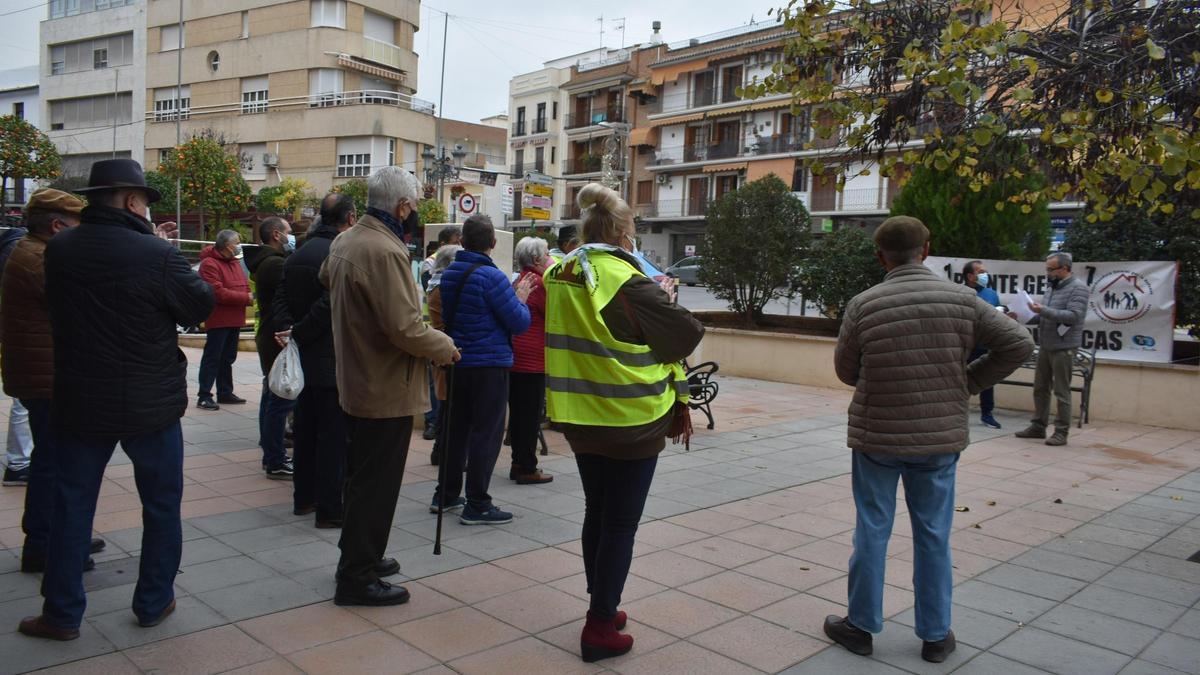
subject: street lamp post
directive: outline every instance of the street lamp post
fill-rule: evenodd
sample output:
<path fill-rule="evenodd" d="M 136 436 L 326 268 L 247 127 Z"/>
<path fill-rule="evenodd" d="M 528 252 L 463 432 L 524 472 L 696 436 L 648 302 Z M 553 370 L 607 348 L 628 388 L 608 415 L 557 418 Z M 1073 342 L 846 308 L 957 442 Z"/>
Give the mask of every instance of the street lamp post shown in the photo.
<path fill-rule="evenodd" d="M 446 156 L 444 147 L 439 149 L 438 156 L 427 145 L 421 156 L 423 160 L 426 183 L 437 181 L 439 200 L 442 200 L 443 186 L 447 178 L 452 179 L 457 179 L 467 153 L 462 145 L 456 144 L 453 149 L 450 158 Z"/>

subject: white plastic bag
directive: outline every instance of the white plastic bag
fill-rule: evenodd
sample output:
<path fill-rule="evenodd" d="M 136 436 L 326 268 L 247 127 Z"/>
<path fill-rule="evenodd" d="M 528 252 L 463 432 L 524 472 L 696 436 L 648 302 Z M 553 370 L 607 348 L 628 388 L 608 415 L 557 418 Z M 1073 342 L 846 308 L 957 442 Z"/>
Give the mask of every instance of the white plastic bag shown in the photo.
<path fill-rule="evenodd" d="M 271 392 L 284 399 L 294 400 L 298 397 L 304 386 L 304 380 L 298 348 L 294 340 L 290 340 L 275 360 L 269 373 L 268 382 Z"/>

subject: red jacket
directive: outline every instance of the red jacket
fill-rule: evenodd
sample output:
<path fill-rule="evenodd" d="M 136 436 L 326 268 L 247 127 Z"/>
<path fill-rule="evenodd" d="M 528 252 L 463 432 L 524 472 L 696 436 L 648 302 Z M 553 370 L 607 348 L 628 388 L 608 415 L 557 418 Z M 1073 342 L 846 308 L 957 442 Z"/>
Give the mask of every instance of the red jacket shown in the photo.
<path fill-rule="evenodd" d="M 239 259 L 223 259 L 210 244 L 201 251 L 199 273 L 203 280 L 213 288 L 216 304 L 211 314 L 205 322 L 206 328 L 215 328 L 244 327 L 246 319 L 245 308 L 253 303 L 246 274 Z"/>
<path fill-rule="evenodd" d="M 544 373 L 545 323 L 546 293 L 541 274 L 526 266 L 514 284 L 527 277 L 534 279 L 534 286 L 526 302 L 531 320 L 528 330 L 512 337 L 514 358 L 511 370 L 515 372 L 532 373 Z"/>

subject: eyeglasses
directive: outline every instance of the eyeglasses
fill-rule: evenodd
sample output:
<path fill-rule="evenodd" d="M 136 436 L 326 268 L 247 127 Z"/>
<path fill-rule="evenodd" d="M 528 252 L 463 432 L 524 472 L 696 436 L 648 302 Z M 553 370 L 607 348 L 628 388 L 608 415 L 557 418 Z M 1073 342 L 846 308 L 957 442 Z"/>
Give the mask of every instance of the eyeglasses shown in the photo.
<path fill-rule="evenodd" d="M 1056 271 L 1063 268 L 1060 266 L 1058 267 L 1052 267 L 1054 268 L 1048 267 L 1046 268 L 1046 272 L 1051 272 Z"/>

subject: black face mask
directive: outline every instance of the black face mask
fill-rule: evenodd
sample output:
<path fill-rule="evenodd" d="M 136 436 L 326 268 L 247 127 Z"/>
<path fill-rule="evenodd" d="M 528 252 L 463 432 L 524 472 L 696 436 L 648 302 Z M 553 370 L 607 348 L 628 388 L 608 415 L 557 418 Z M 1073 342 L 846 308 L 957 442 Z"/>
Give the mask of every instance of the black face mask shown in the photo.
<path fill-rule="evenodd" d="M 403 224 L 405 233 L 408 234 L 415 234 L 421 226 L 420 217 L 415 209 L 410 211 L 410 214 L 405 219 Z"/>
<path fill-rule="evenodd" d="M 1059 285 L 1061 280 L 1057 278 L 1048 278 L 1048 283 L 1052 289 L 1056 289 Z"/>

